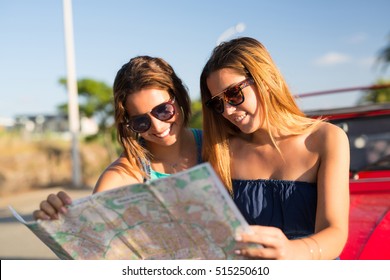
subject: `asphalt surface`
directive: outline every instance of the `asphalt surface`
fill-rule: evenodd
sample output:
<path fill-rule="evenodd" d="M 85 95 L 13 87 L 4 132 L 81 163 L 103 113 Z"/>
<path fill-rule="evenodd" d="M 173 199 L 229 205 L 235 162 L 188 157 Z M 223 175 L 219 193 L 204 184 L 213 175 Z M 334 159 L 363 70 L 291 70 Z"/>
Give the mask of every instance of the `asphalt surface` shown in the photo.
<path fill-rule="evenodd" d="M 85 188 L 83 189 L 66 189 L 59 187 L 54 188 L 37 190 L 0 198 L 0 260 L 30 260 L 37 259 L 41 260 L 54 259 L 58 259 L 56 255 L 25 226 L 14 218 L 8 207 L 10 205 L 27 221 L 33 221 L 32 212 L 38 208 L 41 201 L 47 198 L 48 195 L 52 193 L 56 193 L 61 190 L 65 191 L 74 199 L 84 197 L 89 195 L 92 193 L 92 189 Z"/>

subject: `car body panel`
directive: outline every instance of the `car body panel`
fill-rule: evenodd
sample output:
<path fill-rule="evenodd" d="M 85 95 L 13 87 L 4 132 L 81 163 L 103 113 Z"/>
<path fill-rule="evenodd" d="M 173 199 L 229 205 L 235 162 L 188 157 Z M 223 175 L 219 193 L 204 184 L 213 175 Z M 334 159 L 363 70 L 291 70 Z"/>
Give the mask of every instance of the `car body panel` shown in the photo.
<path fill-rule="evenodd" d="M 386 192 L 376 191 L 372 191 L 368 192 L 355 192 L 351 193 L 350 200 L 349 229 L 349 234 L 347 243 L 340 257 L 342 259 L 390 259 L 390 223 L 389 205 L 390 199 L 390 191 Z"/>
<path fill-rule="evenodd" d="M 387 211 L 385 215 L 374 228 L 375 228 L 369 237 L 362 251 L 359 256 L 359 259 L 371 259 L 374 255 L 375 259 L 388 260 L 390 259 L 390 242 L 388 242 L 389 235 L 390 231 L 390 212 L 387 206 Z M 390 199 L 390 196 L 387 197 Z"/>
<path fill-rule="evenodd" d="M 370 104 L 357 106 L 323 110 L 307 111 L 306 115 L 316 118 L 321 117 L 342 128 L 347 134 L 350 142 L 351 154 L 349 231 L 348 239 L 339 259 L 352 260 L 390 260 L 390 102 L 382 104 Z M 324 94 L 342 92 L 350 90 L 364 90 L 378 88 L 373 86 L 313 93 L 305 96 L 315 96 Z M 390 88 L 390 85 L 383 85 L 379 88 Z"/>

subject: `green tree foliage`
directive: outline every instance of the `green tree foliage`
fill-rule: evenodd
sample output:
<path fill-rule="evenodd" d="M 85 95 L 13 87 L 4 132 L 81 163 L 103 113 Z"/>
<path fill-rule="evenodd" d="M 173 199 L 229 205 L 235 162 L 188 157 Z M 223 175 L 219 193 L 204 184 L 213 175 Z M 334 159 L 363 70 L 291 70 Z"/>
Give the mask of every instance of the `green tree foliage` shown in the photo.
<path fill-rule="evenodd" d="M 79 110 L 81 115 L 88 117 L 96 117 L 101 121 L 105 123 L 113 116 L 113 99 L 112 88 L 103 82 L 90 79 L 80 79 L 77 83 L 78 88 L 79 100 Z M 59 107 L 62 112 L 67 113 L 67 104 L 64 104 Z M 66 79 L 63 78 L 59 80 L 62 85 L 66 86 Z"/>
<path fill-rule="evenodd" d="M 363 96 L 359 101 L 358 104 L 362 105 L 363 104 L 381 103 L 385 103 L 390 102 L 390 80 L 379 80 L 376 84 L 376 85 L 381 86 L 381 85 L 385 86 L 387 85 L 389 86 L 375 89 L 367 90 Z"/>
<path fill-rule="evenodd" d="M 390 64 L 390 34 L 388 37 L 388 45 L 381 49 L 379 54 L 378 59 L 379 63 L 383 64 L 383 71 L 384 69 L 385 71 Z"/>
<path fill-rule="evenodd" d="M 379 103 L 385 103 L 390 102 L 390 80 L 382 78 L 377 81 L 375 85 L 379 86 L 379 88 L 367 90 L 360 100 L 358 101 L 358 105 L 366 104 Z M 383 65 L 382 69 L 384 73 L 390 64 L 390 34 L 388 37 L 388 43 L 385 47 L 380 50 L 377 61 L 378 63 Z M 388 87 L 384 86 L 388 85 Z"/>
<path fill-rule="evenodd" d="M 115 158 L 117 154 L 116 135 L 114 120 L 114 115 L 113 98 L 112 87 L 100 81 L 85 78 L 87 79 L 79 79 L 77 83 L 79 98 L 79 111 L 81 116 L 93 118 L 98 122 L 99 129 L 96 135 L 89 136 L 87 140 L 102 139 L 105 146 L 108 149 L 111 159 Z M 60 111 L 67 115 L 68 112 L 68 104 L 63 104 L 58 107 Z M 67 81 L 64 77 L 59 80 L 62 85 L 66 86 Z"/>
<path fill-rule="evenodd" d="M 200 100 L 196 100 L 191 103 L 192 117 L 190 120 L 189 125 L 189 127 L 202 129 L 202 104 Z"/>

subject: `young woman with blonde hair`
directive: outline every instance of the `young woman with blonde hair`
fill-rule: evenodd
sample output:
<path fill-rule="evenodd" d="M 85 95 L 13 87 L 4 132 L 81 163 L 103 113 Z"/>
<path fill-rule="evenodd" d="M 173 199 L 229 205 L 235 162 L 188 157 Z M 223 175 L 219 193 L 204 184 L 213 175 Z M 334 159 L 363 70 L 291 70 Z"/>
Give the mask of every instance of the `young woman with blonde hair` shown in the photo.
<path fill-rule="evenodd" d="M 349 144 L 346 134 L 340 128 L 322 120 L 308 118 L 298 107 L 287 85 L 268 52 L 262 44 L 253 38 L 244 37 L 225 42 L 215 48 L 203 69 L 200 80 L 202 102 L 205 106 L 203 110 L 203 159 L 210 162 L 220 176 L 246 220 L 252 225 L 253 234 L 241 234 L 237 236 L 241 246 L 236 253 L 252 258 L 271 259 L 334 259 L 338 257 L 346 243 L 348 232 L 349 192 L 348 186 L 349 170 Z M 246 246 L 248 242 L 260 244 L 257 248 Z"/>

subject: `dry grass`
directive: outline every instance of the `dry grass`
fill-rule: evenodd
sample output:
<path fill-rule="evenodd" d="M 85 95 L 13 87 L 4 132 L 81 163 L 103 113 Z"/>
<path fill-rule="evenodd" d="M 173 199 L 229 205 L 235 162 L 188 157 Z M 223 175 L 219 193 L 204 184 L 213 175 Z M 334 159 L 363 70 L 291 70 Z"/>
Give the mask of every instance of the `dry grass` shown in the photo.
<path fill-rule="evenodd" d="M 23 137 L 22 135 L 1 133 L 0 136 L 0 196 L 3 197 L 8 195 L 30 190 L 34 188 L 45 188 L 57 186 L 71 186 L 72 180 L 72 167 L 70 141 L 62 140 L 58 138 L 49 137 L 41 138 Z M 80 150 L 83 184 L 87 187 L 93 187 L 100 174 L 109 163 L 108 153 L 104 147 L 95 142 L 93 143 L 80 143 Z"/>

